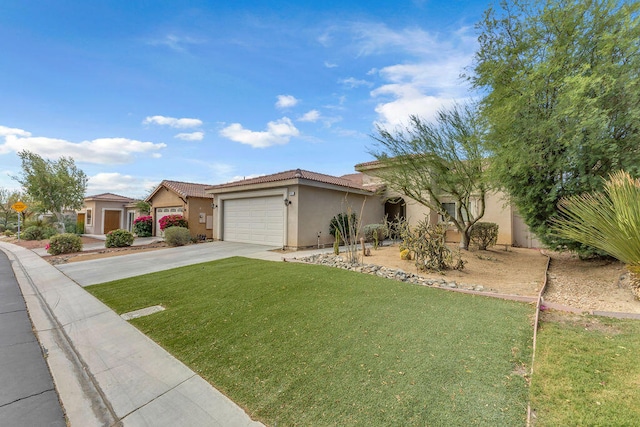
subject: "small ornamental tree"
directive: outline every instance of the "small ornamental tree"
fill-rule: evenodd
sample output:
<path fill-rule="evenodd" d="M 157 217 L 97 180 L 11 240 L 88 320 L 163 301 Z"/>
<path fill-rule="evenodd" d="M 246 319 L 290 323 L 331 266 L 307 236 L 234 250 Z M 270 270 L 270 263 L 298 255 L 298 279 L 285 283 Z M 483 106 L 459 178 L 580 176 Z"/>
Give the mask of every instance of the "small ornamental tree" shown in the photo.
<path fill-rule="evenodd" d="M 133 223 L 133 230 L 135 234 L 139 237 L 150 237 L 152 234 L 153 219 L 152 216 L 142 216 L 135 219 Z"/>
<path fill-rule="evenodd" d="M 177 215 L 168 215 L 161 218 L 159 222 L 160 228 L 164 232 L 167 228 L 176 226 L 179 227 L 188 228 L 188 223 L 186 219 L 181 215 Z"/>

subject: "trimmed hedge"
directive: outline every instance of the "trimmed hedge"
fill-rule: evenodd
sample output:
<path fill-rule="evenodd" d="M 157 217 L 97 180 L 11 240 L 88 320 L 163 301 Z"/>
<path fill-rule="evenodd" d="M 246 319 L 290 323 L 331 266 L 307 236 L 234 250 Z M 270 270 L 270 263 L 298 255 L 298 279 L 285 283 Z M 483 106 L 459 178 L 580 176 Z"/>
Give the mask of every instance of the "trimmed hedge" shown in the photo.
<path fill-rule="evenodd" d="M 105 247 L 109 248 L 120 247 L 128 247 L 132 245 L 134 240 L 134 235 L 130 232 L 126 230 L 122 229 L 117 229 L 109 232 L 106 236 Z"/>
<path fill-rule="evenodd" d="M 79 235 L 69 233 L 63 233 L 51 237 L 49 243 L 47 250 L 49 254 L 54 255 L 73 253 L 82 251 L 82 241 Z"/>
<path fill-rule="evenodd" d="M 470 238 L 471 242 L 477 245 L 480 250 L 485 250 L 489 247 L 495 245 L 497 241 L 499 225 L 495 223 L 485 222 L 478 222 L 473 225 L 470 231 Z"/>
<path fill-rule="evenodd" d="M 183 246 L 188 244 L 192 242 L 191 236 L 188 229 L 183 227 L 173 226 L 166 229 L 164 237 L 165 241 L 168 246 Z"/>

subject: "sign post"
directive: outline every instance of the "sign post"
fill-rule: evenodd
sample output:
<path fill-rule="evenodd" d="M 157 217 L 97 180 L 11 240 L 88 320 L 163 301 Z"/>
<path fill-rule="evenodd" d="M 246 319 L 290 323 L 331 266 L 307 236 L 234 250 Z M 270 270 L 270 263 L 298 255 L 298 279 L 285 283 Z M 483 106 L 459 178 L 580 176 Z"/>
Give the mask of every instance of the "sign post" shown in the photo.
<path fill-rule="evenodd" d="M 18 201 L 11 206 L 11 208 L 18 212 L 18 234 L 17 232 L 18 237 L 18 241 L 20 241 L 21 218 L 21 212 L 23 212 L 27 207 L 27 205 L 20 201 Z"/>

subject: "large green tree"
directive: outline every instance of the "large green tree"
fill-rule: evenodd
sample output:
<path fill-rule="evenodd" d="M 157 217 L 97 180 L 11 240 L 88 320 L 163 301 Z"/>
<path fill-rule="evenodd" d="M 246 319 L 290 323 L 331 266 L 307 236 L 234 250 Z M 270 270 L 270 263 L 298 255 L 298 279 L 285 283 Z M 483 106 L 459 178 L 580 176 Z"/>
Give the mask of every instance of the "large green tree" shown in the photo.
<path fill-rule="evenodd" d="M 392 131 L 379 127 L 373 137 L 377 142 L 376 147 L 370 152 L 383 166 L 375 172 L 386 183 L 389 188 L 409 197 L 433 211 L 437 212 L 454 225 L 461 235 L 460 247 L 468 250 L 470 239 L 470 228 L 484 215 L 486 190 L 485 171 L 486 158 L 483 143 L 485 131 L 484 123 L 478 115 L 474 105 L 466 104 L 438 111 L 435 122 L 428 122 L 417 116 L 411 116 L 408 126 Z M 454 215 L 446 209 L 443 203 L 454 201 L 456 211 Z"/>
<path fill-rule="evenodd" d="M 492 172 L 496 182 L 506 190 L 526 222 L 543 242 L 552 247 L 565 244 L 571 249 L 586 249 L 578 242 L 561 238 L 550 232 L 553 217 L 557 214 L 557 204 L 562 197 L 601 190 L 605 178 L 614 171 L 622 169 L 637 177 L 640 165 L 640 27 L 638 2 L 550 0 L 546 2 L 507 0 L 497 9 L 489 9 L 480 25 L 479 47 L 470 80 L 486 95 L 482 102 L 482 110 L 489 123 L 488 147 L 492 154 Z"/>
<path fill-rule="evenodd" d="M 69 157 L 60 157 L 57 161 L 44 159 L 37 154 L 26 150 L 18 153 L 22 163 L 22 175 L 14 177 L 23 187 L 26 193 L 41 207 L 42 211 L 54 213 L 57 217 L 58 221 L 62 221 L 62 215 L 65 210 L 70 209 L 76 210 L 82 207 L 84 197 L 88 180 L 84 172 L 77 167 L 73 159 Z"/>

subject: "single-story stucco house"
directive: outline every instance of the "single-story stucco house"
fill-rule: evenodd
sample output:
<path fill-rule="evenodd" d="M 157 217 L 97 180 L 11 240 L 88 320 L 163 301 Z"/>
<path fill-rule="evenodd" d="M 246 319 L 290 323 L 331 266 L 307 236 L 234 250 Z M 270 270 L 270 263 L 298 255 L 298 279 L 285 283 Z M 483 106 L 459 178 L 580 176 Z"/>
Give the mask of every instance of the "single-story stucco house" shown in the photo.
<path fill-rule="evenodd" d="M 209 239 L 213 237 L 213 224 L 212 220 L 213 208 L 213 196 L 204 190 L 211 185 L 167 180 L 163 180 L 145 200 L 152 206 L 151 212 L 154 219 L 153 236 L 162 236 L 163 234 L 158 223 L 162 217 L 175 214 L 184 216 L 187 221 L 190 233 L 194 238 Z"/>
<path fill-rule="evenodd" d="M 290 248 L 301 248 L 333 244 L 334 238 L 329 232 L 330 220 L 339 213 L 351 211 L 361 218 L 361 224 L 379 223 L 384 215 L 384 203 L 376 194 L 372 186 L 366 188 L 352 176 L 338 177 L 298 169 L 209 187 L 206 191 L 214 198 L 213 223 L 214 239 L 276 246 Z"/>
<path fill-rule="evenodd" d="M 377 161 L 357 164 L 355 168 L 357 172 L 339 177 L 299 169 L 208 187 L 206 192 L 213 197 L 213 239 L 296 248 L 301 248 L 333 244 L 333 238 L 329 233 L 329 225 L 332 218 L 338 214 L 349 210 L 361 218 L 361 225 L 382 223 L 385 216 L 389 219 L 403 218 L 413 225 L 427 217 L 433 225 L 444 220 L 440 215 L 406 196 L 389 191 L 375 173 L 380 166 Z M 481 221 L 498 223 L 499 227 L 498 244 L 524 247 L 539 247 L 539 243 L 512 206 L 505 201 L 504 194 L 497 192 L 489 192 L 486 197 L 485 214 Z M 447 241 L 460 242 L 459 233 L 452 226 L 447 233 Z M 455 209 L 455 201 L 449 203 L 451 210 Z"/>
<path fill-rule="evenodd" d="M 137 215 L 135 204 L 136 200 L 131 198 L 111 193 L 104 193 L 90 196 L 84 198 L 82 209 L 77 213 L 77 224 L 83 224 L 85 234 L 95 234 L 97 235 L 106 234 L 113 230 L 118 229 L 132 230 L 133 222 Z"/>
<path fill-rule="evenodd" d="M 499 227 L 499 233 L 497 243 L 501 244 L 527 248 L 540 247 L 540 243 L 526 225 L 514 206 L 506 201 L 505 194 L 501 192 L 487 191 L 485 199 L 485 213 L 480 221 L 497 223 Z M 397 216 L 407 219 L 411 226 L 428 216 L 430 223 L 435 224 L 444 220 L 441 215 L 404 195 L 393 192 L 386 189 L 383 181 L 376 176 L 376 171 L 380 169 L 381 165 L 379 161 L 371 161 L 355 165 L 355 170 L 361 173 L 364 187 L 373 186 L 377 188 L 381 198 L 385 201 L 385 212 L 390 220 Z M 460 242 L 460 233 L 452 226 L 447 232 L 447 242 Z M 455 216 L 455 200 L 444 197 L 443 205 Z M 471 209 L 478 208 L 477 201 L 471 200 Z"/>

